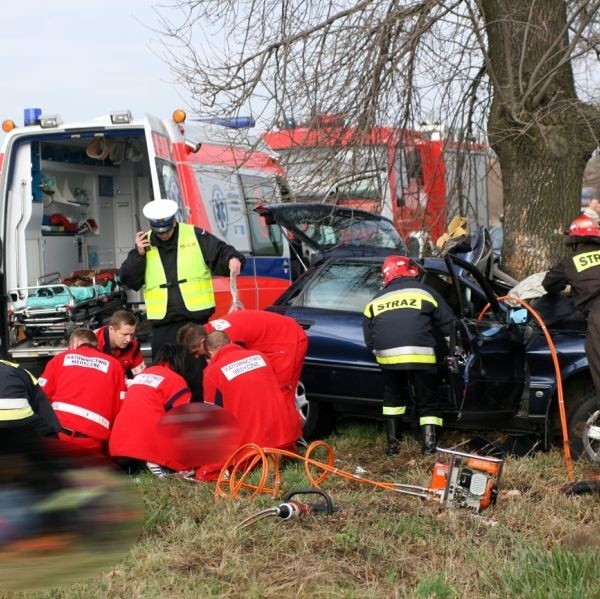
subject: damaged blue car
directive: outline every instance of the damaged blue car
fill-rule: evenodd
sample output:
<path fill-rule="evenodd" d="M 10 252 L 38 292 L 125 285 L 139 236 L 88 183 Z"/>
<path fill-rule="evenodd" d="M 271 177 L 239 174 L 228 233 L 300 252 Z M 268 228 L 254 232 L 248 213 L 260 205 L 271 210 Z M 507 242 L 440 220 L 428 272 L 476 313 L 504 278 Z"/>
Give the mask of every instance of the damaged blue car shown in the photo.
<path fill-rule="evenodd" d="M 456 314 L 446 358 L 440 366 L 438 391 L 445 405 L 444 426 L 475 430 L 487 429 L 534 434 L 547 449 L 561 435 L 557 381 L 561 378 L 572 454 L 577 457 L 584 455 L 596 462 L 600 461 L 600 401 L 593 386 L 584 349 L 586 323 L 582 314 L 576 312 L 567 296 L 546 296 L 532 302 L 532 307 L 544 318 L 545 326 L 540 326 L 528 311 L 499 300 L 516 282 L 499 271 L 494 264 L 490 236 L 483 227 L 478 227 L 465 245 L 457 247 L 444 256 L 419 260 L 423 281 L 441 292 Z M 342 258 L 330 253 L 310 266 L 269 309 L 294 317 L 308 333 L 309 346 L 302 377 L 305 422 L 304 431 L 307 438 L 324 436 L 334 430 L 336 419 L 345 414 L 380 416 L 383 395 L 383 378 L 373 356 L 365 346 L 362 328 L 362 314 L 364 307 L 381 285 L 380 270 L 383 256 L 350 255 L 347 250 Z M 560 377 L 557 377 L 550 346 L 544 334 L 544 327 L 550 332 L 560 367 Z"/>

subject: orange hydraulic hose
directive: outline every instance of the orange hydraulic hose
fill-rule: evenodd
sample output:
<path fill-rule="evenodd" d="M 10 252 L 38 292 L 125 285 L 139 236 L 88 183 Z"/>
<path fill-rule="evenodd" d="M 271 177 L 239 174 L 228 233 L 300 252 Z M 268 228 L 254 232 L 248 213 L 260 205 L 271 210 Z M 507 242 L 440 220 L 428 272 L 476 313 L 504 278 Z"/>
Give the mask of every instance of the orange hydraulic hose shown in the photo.
<path fill-rule="evenodd" d="M 565 463 L 568 481 L 573 483 L 574 475 L 573 464 L 570 447 L 566 412 L 565 407 L 561 372 L 558 360 L 556 349 L 551 336 L 541 316 L 526 302 L 517 297 L 509 296 L 503 296 L 498 298 L 499 301 L 513 301 L 524 307 L 527 311 L 531 313 L 542 329 L 551 353 L 556 377 L 558 403 L 562 432 Z M 490 307 L 488 303 L 478 316 L 478 320 L 481 320 Z"/>
<path fill-rule="evenodd" d="M 274 497 L 278 495 L 281 481 L 279 469 L 281 457 L 304 461 L 305 476 L 316 489 L 331 473 L 343 478 L 378 488 L 393 491 L 414 495 L 425 498 L 435 498 L 435 492 L 427 488 L 395 483 L 375 481 L 334 467 L 335 455 L 333 448 L 323 441 L 315 441 L 308 446 L 305 456 L 284 450 L 269 448 L 262 448 L 254 444 L 248 444 L 241 447 L 232 454 L 224 465 L 217 480 L 215 492 L 216 498 L 225 497 L 237 497 L 242 490 L 252 491 L 252 498 L 260 493 L 267 493 Z M 318 448 L 323 448 L 326 453 L 326 463 L 317 461 L 310 457 Z M 262 466 L 259 477 L 259 481 L 255 484 L 248 482 L 249 477 L 260 463 Z M 311 467 L 323 471 L 315 477 L 311 471 Z M 273 485 L 269 487 L 269 478 L 273 478 Z M 270 473 L 270 465 L 274 467 Z"/>

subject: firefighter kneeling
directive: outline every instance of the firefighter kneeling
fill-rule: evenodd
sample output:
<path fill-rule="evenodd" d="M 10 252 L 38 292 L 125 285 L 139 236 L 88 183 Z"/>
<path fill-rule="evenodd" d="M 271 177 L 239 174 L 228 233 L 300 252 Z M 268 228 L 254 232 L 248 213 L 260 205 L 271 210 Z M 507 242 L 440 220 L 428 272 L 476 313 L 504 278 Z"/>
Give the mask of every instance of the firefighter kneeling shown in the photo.
<path fill-rule="evenodd" d="M 452 310 L 435 290 L 417 280 L 420 270 L 409 258 L 401 256 L 389 256 L 382 264 L 383 287 L 366 306 L 364 311 L 363 328 L 366 345 L 374 354 L 384 376 L 383 415 L 386 421 L 388 446 L 387 455 L 398 454 L 400 420 L 405 413 L 412 394 L 421 429 L 423 454 L 435 453 L 437 442 L 437 428 L 443 425 L 441 406 L 437 398 L 437 369 L 436 348 L 450 332 L 450 325 L 454 316 Z"/>

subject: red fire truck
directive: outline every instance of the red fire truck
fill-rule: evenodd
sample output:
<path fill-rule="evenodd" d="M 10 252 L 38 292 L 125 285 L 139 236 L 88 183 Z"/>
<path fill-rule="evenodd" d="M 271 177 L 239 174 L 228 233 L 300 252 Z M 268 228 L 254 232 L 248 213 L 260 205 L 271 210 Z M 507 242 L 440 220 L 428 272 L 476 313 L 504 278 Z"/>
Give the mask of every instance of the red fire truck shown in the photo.
<path fill-rule="evenodd" d="M 488 154 L 484 145 L 472 143 L 458 143 L 443 138 L 438 130 L 410 131 L 388 126 L 375 127 L 365 131 L 344 124 L 343 119 L 336 115 L 324 115 L 307 126 L 295 126 L 291 122 L 289 128 L 263 133 L 263 140 L 280 155 L 291 188 L 299 192 L 294 199 L 338 203 L 379 213 L 393 220 L 397 229 L 413 251 L 422 252 L 443 233 L 448 221 L 455 215 L 467 216 L 472 223 L 488 224 L 487 195 Z"/>

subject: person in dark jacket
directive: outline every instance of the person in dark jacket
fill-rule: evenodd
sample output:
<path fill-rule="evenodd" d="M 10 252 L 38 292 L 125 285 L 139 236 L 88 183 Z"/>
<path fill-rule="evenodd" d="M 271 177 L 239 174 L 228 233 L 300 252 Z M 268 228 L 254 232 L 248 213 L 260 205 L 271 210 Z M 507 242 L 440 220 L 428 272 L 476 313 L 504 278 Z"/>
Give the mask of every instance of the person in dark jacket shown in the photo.
<path fill-rule="evenodd" d="M 131 250 L 120 268 L 120 276 L 123 284 L 136 291 L 143 288 L 148 320 L 152 323 L 151 357 L 154 361 L 158 350 L 164 343 L 175 343 L 179 328 L 188 322 L 206 323 L 215 310 L 215 301 L 211 276 L 238 276 L 244 262 L 244 256 L 232 247 L 203 229 L 177 222 L 175 217 L 179 206 L 174 200 L 154 200 L 144 205 L 143 212 L 151 227 L 151 232 L 137 232 L 135 240 L 135 248 Z M 192 391 L 193 400 L 202 401 L 201 377 L 205 361 L 203 357 L 198 358 L 188 357 L 186 367 L 186 379 Z"/>
<path fill-rule="evenodd" d="M 437 441 L 437 429 L 443 425 L 442 412 L 436 393 L 437 387 L 437 366 L 436 349 L 450 333 L 450 325 L 454 316 L 452 310 L 435 290 L 417 280 L 420 270 L 409 258 L 401 256 L 390 256 L 383 261 L 382 272 L 384 286 L 364 308 L 363 329 L 366 345 L 374 354 L 384 376 L 383 416 L 386 422 L 388 447 L 387 455 L 396 455 L 399 449 L 399 421 L 406 412 L 408 401 L 412 395 L 418 416 L 422 439 L 422 449 L 425 454 L 435 452 Z"/>
<path fill-rule="evenodd" d="M 587 319 L 587 331 L 585 345 L 585 350 L 597 397 L 600 398 L 600 239 L 600 227 L 597 221 L 584 215 L 574 218 L 569 228 L 565 243 L 572 250 L 572 254 L 562 260 L 548 271 L 542 282 L 542 286 L 549 294 L 558 293 L 568 285 L 571 285 L 571 296 L 576 308 L 582 311 Z"/>
<path fill-rule="evenodd" d="M 60 423 L 46 395 L 39 385 L 36 378 L 28 371 L 17 363 L 0 360 L 0 485 L 11 485 L 18 482 L 30 481 L 32 486 L 44 485 L 54 478 L 47 470 L 47 452 L 43 442 L 44 437 L 55 437 L 60 429 Z"/>

